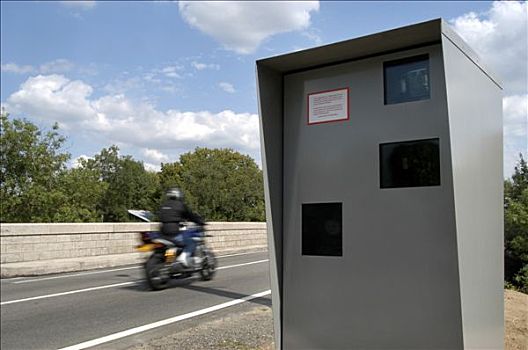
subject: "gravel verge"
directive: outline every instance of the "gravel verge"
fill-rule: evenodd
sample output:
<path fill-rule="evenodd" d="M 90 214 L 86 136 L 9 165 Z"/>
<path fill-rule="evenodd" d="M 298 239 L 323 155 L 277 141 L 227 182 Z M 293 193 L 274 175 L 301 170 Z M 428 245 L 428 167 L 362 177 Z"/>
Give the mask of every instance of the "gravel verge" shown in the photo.
<path fill-rule="evenodd" d="M 505 312 L 505 350 L 528 350 L 528 295 L 518 292 L 510 290 L 505 290 L 504 296 L 505 302 L 504 306 Z"/>
<path fill-rule="evenodd" d="M 175 349 L 184 350 L 202 350 L 206 349 L 219 350 L 273 350 L 273 325 L 271 308 L 261 305 L 257 305 L 243 311 L 230 314 L 220 318 L 209 321 L 203 322 L 195 327 L 167 336 L 150 340 L 148 344 L 137 345 L 127 349 L 129 350 L 171 350 Z"/>

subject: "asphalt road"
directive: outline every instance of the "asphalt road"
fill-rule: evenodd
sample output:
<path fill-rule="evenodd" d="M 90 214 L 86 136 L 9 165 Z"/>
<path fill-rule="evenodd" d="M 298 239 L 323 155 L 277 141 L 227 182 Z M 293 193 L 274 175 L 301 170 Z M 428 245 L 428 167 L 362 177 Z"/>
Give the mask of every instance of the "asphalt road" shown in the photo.
<path fill-rule="evenodd" d="M 231 313 L 240 312 L 252 304 L 270 305 L 267 252 L 219 257 L 219 269 L 213 281 L 203 282 L 196 278 L 173 281 L 168 289 L 158 292 L 149 291 L 143 279 L 143 270 L 137 266 L 30 278 L 1 279 L 1 332 L 0 343 L 2 350 L 19 349 L 59 349 L 63 348 L 78 349 L 84 348 L 123 349 L 135 344 L 148 342 L 152 338 L 167 335 L 192 326 L 200 322 Z"/>

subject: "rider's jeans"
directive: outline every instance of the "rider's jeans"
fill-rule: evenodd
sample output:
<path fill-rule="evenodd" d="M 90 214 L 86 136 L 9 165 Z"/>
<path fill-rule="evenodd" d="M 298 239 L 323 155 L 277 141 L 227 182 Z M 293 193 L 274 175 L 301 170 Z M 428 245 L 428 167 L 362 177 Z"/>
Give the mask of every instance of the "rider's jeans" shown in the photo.
<path fill-rule="evenodd" d="M 175 237 L 175 240 L 181 241 L 184 245 L 183 252 L 184 252 L 188 253 L 188 257 L 192 255 L 194 251 L 196 246 L 196 242 L 192 239 L 193 235 L 192 232 L 182 231 L 180 231 L 180 234 Z"/>

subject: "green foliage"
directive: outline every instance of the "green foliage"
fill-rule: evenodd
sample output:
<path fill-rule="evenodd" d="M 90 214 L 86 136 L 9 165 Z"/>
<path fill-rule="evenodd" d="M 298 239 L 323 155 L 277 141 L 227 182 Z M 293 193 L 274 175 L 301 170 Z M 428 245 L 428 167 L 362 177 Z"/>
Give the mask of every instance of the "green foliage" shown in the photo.
<path fill-rule="evenodd" d="M 517 274 L 515 275 L 514 280 L 518 290 L 525 293 L 528 293 L 528 264 L 525 264 Z"/>
<path fill-rule="evenodd" d="M 144 209 L 157 212 L 165 189 L 174 186 L 182 188 L 189 204 L 195 211 L 209 220 L 224 221 L 265 221 L 262 172 L 252 158 L 229 149 L 216 149 L 198 148 L 194 151 L 182 155 L 179 162 L 162 164 L 160 173 L 146 171 L 142 163 L 129 156 L 120 156 L 118 147 L 114 145 L 103 149 L 91 159 L 82 159 L 77 167 L 68 169 L 65 165 L 71 155 L 61 150 L 66 138 L 59 134 L 57 124 L 48 132 L 44 132 L 27 120 L 10 119 L 7 113 L 1 112 L 1 163 L 0 167 L 1 193 L 1 222 L 94 222 L 101 221 L 118 222 L 131 220 L 126 209 Z"/>
<path fill-rule="evenodd" d="M 505 233 L 505 280 L 521 291 L 528 292 L 528 166 L 521 153 L 519 162 L 515 169 L 511 180 L 506 180 L 504 188 L 505 213 L 504 217 Z"/>
<path fill-rule="evenodd" d="M 97 170 L 87 167 L 87 160 L 80 160 L 80 165 L 76 168 L 70 169 L 59 178 L 60 187 L 64 195 L 55 215 L 53 221 L 58 222 L 95 222 L 103 220 L 103 213 L 100 204 L 103 197 L 108 187 L 107 183 L 100 180 L 100 174 Z"/>
<path fill-rule="evenodd" d="M 107 186 L 106 190 L 101 199 L 99 208 L 102 213 L 104 221 L 118 222 L 129 220 L 127 209 L 137 209 L 156 210 L 160 193 L 159 182 L 157 174 L 146 171 L 142 163 L 137 161 L 133 160 L 131 156 L 120 156 L 118 147 L 114 145 L 107 149 L 103 149 L 93 160 L 88 160 L 87 167 L 94 170 L 99 174 L 100 178 Z"/>
<path fill-rule="evenodd" d="M 172 186 L 181 186 L 186 196 L 187 202 L 192 208 L 209 221 L 265 221 L 264 213 L 263 184 L 262 172 L 252 158 L 229 149 L 218 149 L 198 148 L 194 151 L 181 155 L 179 163 L 164 164 L 160 176 L 161 181 L 165 188 Z"/>
<path fill-rule="evenodd" d="M 65 138 L 58 133 L 58 127 L 56 123 L 51 130 L 44 132 L 31 122 L 17 119 L 11 120 L 3 109 L 0 116 L 0 164 L 1 222 L 49 222 L 53 220 L 54 210 L 59 204 L 63 198 L 58 182 L 59 175 L 65 171 L 65 165 L 70 156 L 69 154 L 61 151 Z"/>
<path fill-rule="evenodd" d="M 159 176 L 160 185 L 162 189 L 167 189 L 171 187 L 182 187 L 182 181 L 181 177 L 182 167 L 179 162 L 172 163 L 161 163 L 161 170 Z"/>

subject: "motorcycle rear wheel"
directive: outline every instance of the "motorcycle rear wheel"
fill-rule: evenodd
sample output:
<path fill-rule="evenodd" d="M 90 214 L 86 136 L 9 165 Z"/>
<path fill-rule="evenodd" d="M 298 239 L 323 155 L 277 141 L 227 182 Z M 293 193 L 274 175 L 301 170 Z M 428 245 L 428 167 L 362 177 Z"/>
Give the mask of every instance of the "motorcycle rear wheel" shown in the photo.
<path fill-rule="evenodd" d="M 169 268 L 165 263 L 164 258 L 156 254 L 152 254 L 149 258 L 145 264 L 146 279 L 149 286 L 152 290 L 162 290 L 166 288 L 170 279 L 170 275 Z"/>
<path fill-rule="evenodd" d="M 214 253 L 209 251 L 210 252 L 204 252 L 203 255 L 202 268 L 200 271 L 201 280 L 203 281 L 207 281 L 211 280 L 216 272 L 216 259 Z"/>

